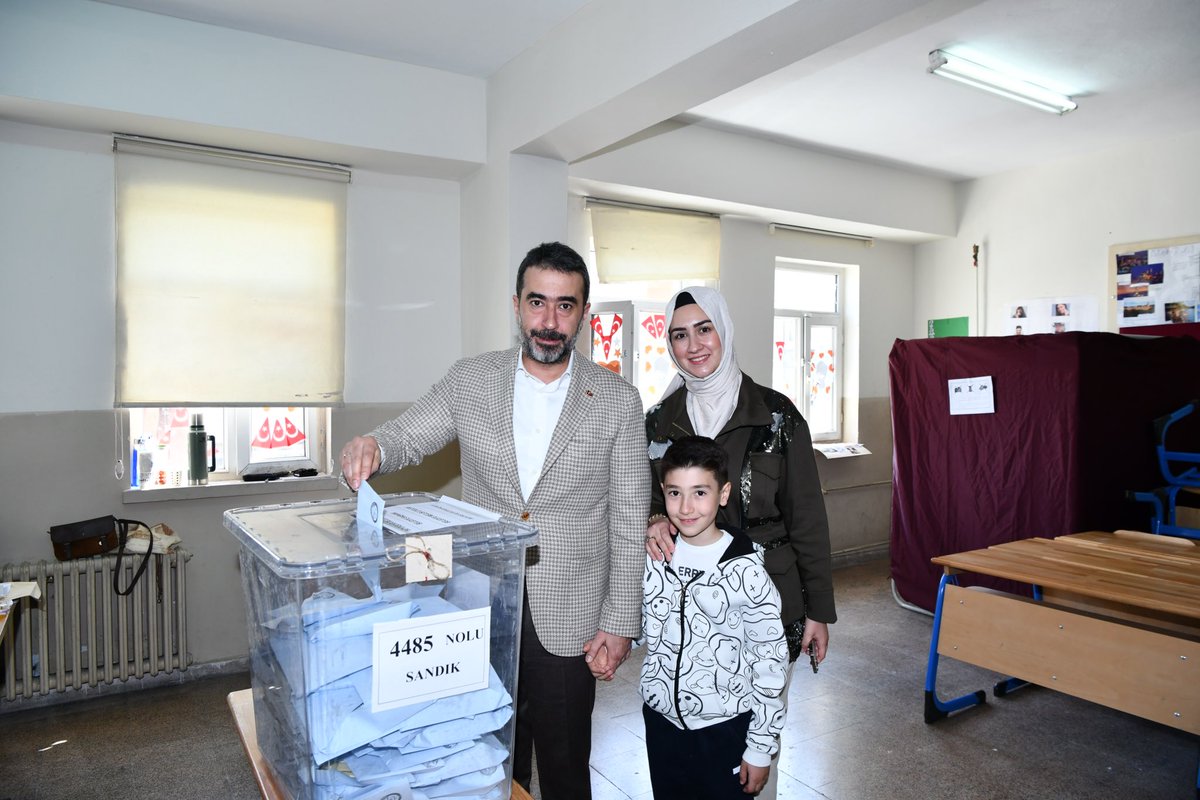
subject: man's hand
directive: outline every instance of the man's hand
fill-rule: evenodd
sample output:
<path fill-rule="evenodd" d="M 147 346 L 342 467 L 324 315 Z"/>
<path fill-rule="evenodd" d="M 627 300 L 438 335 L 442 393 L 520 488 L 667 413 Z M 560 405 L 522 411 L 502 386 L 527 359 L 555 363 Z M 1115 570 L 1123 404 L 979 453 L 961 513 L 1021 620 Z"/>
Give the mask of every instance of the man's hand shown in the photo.
<path fill-rule="evenodd" d="M 629 655 L 632 640 L 626 637 L 616 636 L 601 630 L 591 640 L 584 645 L 585 660 L 593 674 L 599 680 L 611 681 L 617 669 Z"/>
<path fill-rule="evenodd" d="M 367 479 L 378 470 L 381 464 L 381 453 L 378 443 L 372 436 L 359 436 L 349 441 L 342 449 L 340 459 L 341 471 L 348 485 L 353 491 L 357 491 L 362 482 Z"/>
<path fill-rule="evenodd" d="M 585 660 L 595 679 L 604 679 L 603 676 L 607 674 L 612 674 L 615 670 L 610 669 L 610 661 L 607 647 L 601 646 L 597 650 L 593 651 L 593 642 L 590 641 L 584 644 Z"/>
<path fill-rule="evenodd" d="M 759 767 L 751 765 L 743 760 L 740 767 L 739 779 L 745 793 L 753 795 L 759 793 L 765 785 L 770 771 L 770 767 Z"/>
<path fill-rule="evenodd" d="M 672 537 L 676 531 L 668 519 L 659 519 L 648 525 L 645 534 L 645 548 L 648 555 L 656 561 L 669 560 L 673 554 L 674 544 Z"/>

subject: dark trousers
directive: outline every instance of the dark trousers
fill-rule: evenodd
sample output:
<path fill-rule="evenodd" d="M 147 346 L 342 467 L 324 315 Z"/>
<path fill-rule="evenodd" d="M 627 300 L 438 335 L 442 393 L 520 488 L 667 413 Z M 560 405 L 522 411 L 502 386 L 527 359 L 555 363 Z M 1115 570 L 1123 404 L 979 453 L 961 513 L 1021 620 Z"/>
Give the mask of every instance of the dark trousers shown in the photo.
<path fill-rule="evenodd" d="M 746 744 L 746 736 L 751 719 L 751 712 L 746 712 L 725 722 L 694 730 L 681 730 L 649 706 L 643 705 L 646 734 L 646 743 L 654 800 L 745 800 L 748 796 L 743 791 L 739 773 Z"/>
<path fill-rule="evenodd" d="M 540 792 L 543 800 L 591 800 L 590 778 L 591 718 L 595 700 L 596 684 L 583 656 L 563 657 L 552 654 L 543 647 L 536 633 L 526 600 L 524 606 L 520 649 L 515 741 L 513 761 L 513 780 L 528 789 L 532 775 L 532 757 L 536 748 Z"/>

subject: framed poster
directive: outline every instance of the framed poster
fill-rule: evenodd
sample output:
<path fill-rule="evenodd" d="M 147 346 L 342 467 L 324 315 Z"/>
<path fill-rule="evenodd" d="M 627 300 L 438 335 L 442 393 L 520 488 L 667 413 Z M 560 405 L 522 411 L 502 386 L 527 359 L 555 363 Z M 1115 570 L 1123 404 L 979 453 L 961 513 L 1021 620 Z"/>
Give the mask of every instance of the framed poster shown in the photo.
<path fill-rule="evenodd" d="M 1109 247 L 1110 276 L 1114 287 L 1113 302 L 1110 306 L 1110 328 L 1123 333 L 1169 334 L 1171 326 L 1182 325 L 1192 328 L 1185 335 L 1196 335 L 1194 326 L 1200 322 L 1200 235 L 1116 245 Z"/>

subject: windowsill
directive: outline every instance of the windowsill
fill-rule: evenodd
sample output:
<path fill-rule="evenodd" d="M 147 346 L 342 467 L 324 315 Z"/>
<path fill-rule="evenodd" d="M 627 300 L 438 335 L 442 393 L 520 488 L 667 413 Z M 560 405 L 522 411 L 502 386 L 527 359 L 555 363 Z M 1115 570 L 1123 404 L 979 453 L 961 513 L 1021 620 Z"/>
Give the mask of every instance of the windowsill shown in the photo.
<path fill-rule="evenodd" d="M 171 487 L 155 489 L 127 489 L 122 492 L 122 504 L 133 504 L 177 500 L 202 499 L 236 496 L 253 496 L 294 492 L 307 492 L 336 490 L 342 486 L 339 479 L 329 475 L 310 477 L 290 477 L 267 481 L 228 481 L 212 482 L 206 485 Z"/>

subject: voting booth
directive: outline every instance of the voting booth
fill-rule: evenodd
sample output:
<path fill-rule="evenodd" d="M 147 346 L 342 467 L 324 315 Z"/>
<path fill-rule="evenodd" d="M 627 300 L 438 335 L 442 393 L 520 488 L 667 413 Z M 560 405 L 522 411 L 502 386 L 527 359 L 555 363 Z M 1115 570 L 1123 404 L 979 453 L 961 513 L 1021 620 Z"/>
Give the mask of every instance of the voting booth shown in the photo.
<path fill-rule="evenodd" d="M 421 493 L 382 496 L 383 507 L 365 510 L 353 500 L 333 500 L 227 510 L 224 525 L 241 541 L 240 564 L 247 605 L 253 702 L 259 748 L 280 785 L 296 800 L 357 800 L 385 797 L 421 799 L 444 797 L 508 798 L 510 789 L 517 667 L 526 548 L 537 543 L 537 529 L 447 497 Z"/>
<path fill-rule="evenodd" d="M 1088 530 L 1150 530 L 1150 510 L 1126 495 L 1161 486 L 1154 421 L 1200 395 L 1200 342 L 1193 339 L 1131 336 L 1094 332 L 896 341 L 889 357 L 893 442 L 893 485 L 890 553 L 891 574 L 897 594 L 906 602 L 933 612 L 942 570 L 930 559 L 1033 537 L 1051 538 Z M 955 395 L 965 381 L 988 385 L 992 406 L 986 409 L 955 409 Z M 1029 594 L 1028 585 L 989 576 L 966 575 L 963 582 L 1017 594 Z M 1197 427 L 1181 428 L 1173 448 L 1197 450 Z"/>

